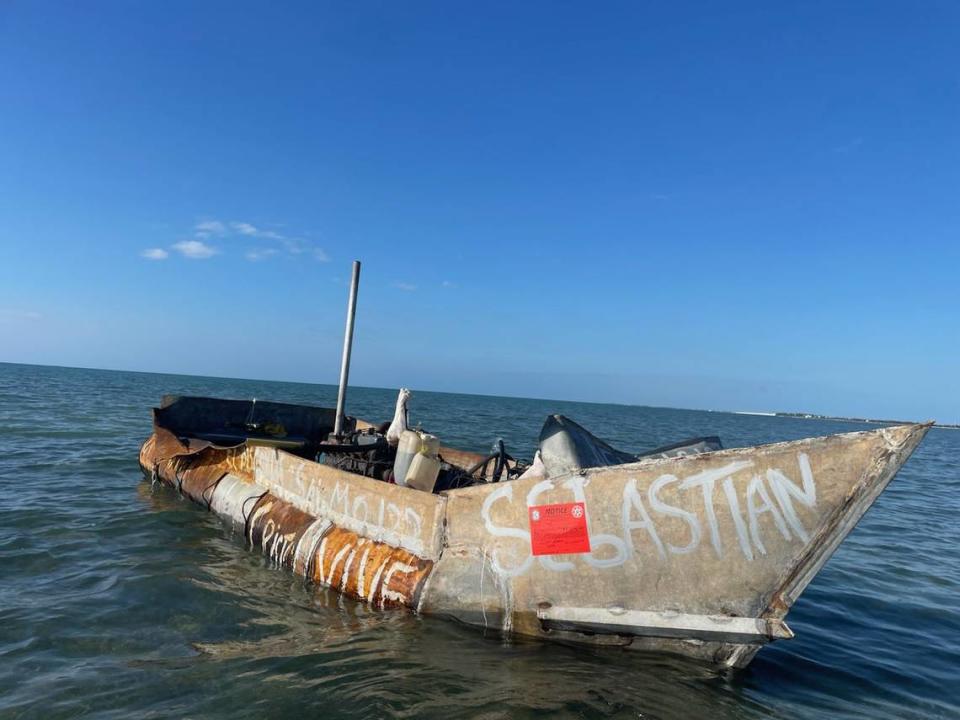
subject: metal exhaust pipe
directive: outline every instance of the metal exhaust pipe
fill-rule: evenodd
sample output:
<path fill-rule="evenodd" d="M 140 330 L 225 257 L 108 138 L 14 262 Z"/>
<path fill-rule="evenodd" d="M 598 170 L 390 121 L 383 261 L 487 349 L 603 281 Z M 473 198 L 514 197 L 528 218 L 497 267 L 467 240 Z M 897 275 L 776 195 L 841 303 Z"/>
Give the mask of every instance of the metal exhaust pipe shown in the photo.
<path fill-rule="evenodd" d="M 343 348 L 334 431 L 334 435 L 339 437 L 342 432 L 345 415 L 344 411 L 350 364 L 359 280 L 361 263 L 355 260 L 353 263 Z"/>

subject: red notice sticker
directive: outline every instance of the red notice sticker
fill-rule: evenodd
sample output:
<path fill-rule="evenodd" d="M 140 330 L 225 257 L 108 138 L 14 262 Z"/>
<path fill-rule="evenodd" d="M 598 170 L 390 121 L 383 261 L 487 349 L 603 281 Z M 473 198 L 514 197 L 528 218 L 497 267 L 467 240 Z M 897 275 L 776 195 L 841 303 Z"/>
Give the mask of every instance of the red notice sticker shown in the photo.
<path fill-rule="evenodd" d="M 583 502 L 533 506 L 528 508 L 528 512 L 532 552 L 534 556 L 545 555 L 587 553 L 591 551 L 589 536 L 587 528 L 585 506 Z"/>

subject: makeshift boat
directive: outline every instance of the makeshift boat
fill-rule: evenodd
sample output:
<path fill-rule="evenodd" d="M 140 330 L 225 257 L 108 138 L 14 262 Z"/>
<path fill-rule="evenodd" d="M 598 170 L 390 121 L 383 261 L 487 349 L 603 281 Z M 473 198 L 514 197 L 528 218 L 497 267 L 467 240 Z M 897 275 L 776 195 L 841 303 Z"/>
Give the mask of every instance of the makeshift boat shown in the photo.
<path fill-rule="evenodd" d="M 355 271 L 337 410 L 277 403 L 168 396 L 154 412 L 154 430 L 139 452 L 143 471 L 228 520 L 279 566 L 379 608 L 401 607 L 519 636 L 680 653 L 730 667 L 744 667 L 766 642 L 793 637 L 784 619 L 790 607 L 918 445 L 930 424 L 913 424 L 747 448 L 721 449 L 717 438 L 699 438 L 638 456 L 616 450 L 563 416 L 548 417 L 533 464 L 517 462 L 500 443 L 490 455 L 442 447 L 418 432 L 411 462 L 403 456 L 406 398 L 402 390 L 393 424 L 376 427 L 343 413 L 357 275 Z"/>

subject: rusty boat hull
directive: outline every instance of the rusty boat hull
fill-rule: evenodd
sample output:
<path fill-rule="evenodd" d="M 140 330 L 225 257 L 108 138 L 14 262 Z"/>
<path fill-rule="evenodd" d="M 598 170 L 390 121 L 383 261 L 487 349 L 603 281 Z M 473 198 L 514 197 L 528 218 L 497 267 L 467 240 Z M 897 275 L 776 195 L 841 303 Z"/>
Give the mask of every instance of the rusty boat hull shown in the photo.
<path fill-rule="evenodd" d="M 175 416 L 176 401 L 154 411 L 154 432 L 141 447 L 139 461 L 145 473 L 223 517 L 278 566 L 379 608 L 400 607 L 518 636 L 676 653 L 731 667 L 744 667 L 766 642 L 793 637 L 784 619 L 793 603 L 918 445 L 930 426 L 915 424 L 675 458 L 647 460 L 562 474 L 479 484 L 435 494 L 389 484 L 302 458 L 297 439 L 195 437 Z M 571 507 L 582 519 L 587 545 L 572 552 L 533 554 L 538 531 L 532 508 Z M 332 411 L 311 408 L 301 420 L 319 431 L 332 420 Z M 445 458 L 468 468 L 480 455 L 443 448 Z"/>

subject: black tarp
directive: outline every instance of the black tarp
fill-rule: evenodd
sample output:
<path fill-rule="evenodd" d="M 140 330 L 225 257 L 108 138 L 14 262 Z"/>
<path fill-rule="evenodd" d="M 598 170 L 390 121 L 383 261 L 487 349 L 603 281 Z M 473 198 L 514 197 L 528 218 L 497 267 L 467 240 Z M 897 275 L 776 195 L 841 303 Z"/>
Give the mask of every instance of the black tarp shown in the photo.
<path fill-rule="evenodd" d="M 551 476 L 572 472 L 582 469 L 631 463 L 642 459 L 675 457 L 713 451 L 722 449 L 720 438 L 713 436 L 692 438 L 637 454 L 628 453 L 614 448 L 572 420 L 562 415 L 552 415 L 547 418 L 541 431 L 539 441 L 541 459 Z"/>

